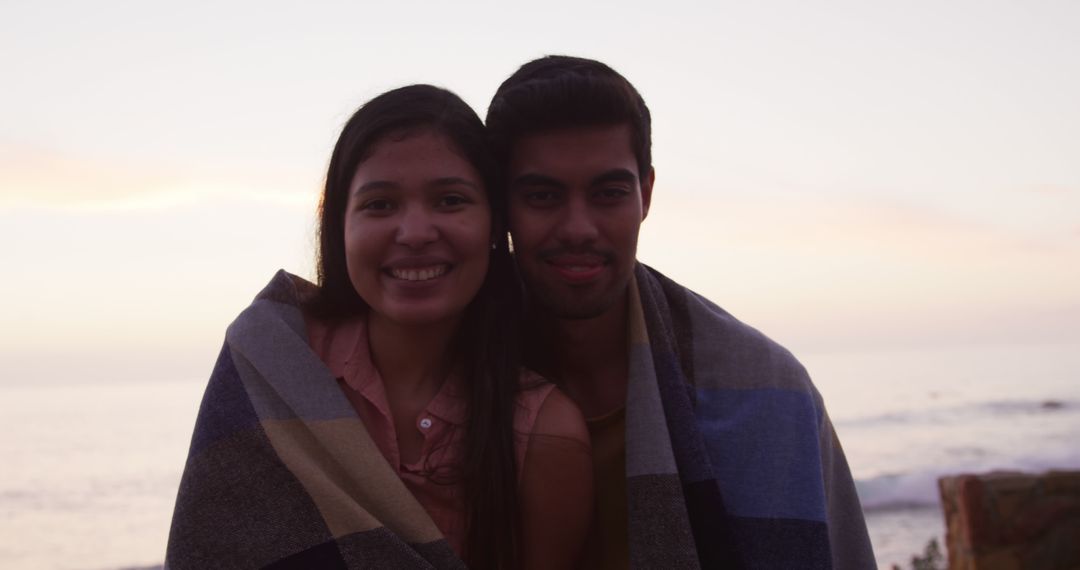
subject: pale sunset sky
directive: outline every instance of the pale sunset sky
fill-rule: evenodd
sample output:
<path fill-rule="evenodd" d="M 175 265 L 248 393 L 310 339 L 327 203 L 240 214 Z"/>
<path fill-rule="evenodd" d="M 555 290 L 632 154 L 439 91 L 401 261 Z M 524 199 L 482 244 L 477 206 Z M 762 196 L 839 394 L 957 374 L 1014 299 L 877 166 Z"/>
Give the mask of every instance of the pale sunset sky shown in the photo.
<path fill-rule="evenodd" d="M 639 258 L 713 300 L 800 354 L 933 347 L 1080 343 L 1080 3 L 1072 1 L 842 2 L 396 2 L 37 2 L 8 0 L 0 4 L 0 246 L 0 383 L 206 378 L 228 325 L 279 267 L 309 277 L 313 274 L 315 205 L 329 155 L 343 122 L 365 100 L 392 87 L 424 81 L 454 90 L 484 116 L 491 95 L 504 78 L 531 58 L 553 53 L 596 57 L 634 82 L 653 112 L 656 180 L 652 210 L 642 229 Z"/>

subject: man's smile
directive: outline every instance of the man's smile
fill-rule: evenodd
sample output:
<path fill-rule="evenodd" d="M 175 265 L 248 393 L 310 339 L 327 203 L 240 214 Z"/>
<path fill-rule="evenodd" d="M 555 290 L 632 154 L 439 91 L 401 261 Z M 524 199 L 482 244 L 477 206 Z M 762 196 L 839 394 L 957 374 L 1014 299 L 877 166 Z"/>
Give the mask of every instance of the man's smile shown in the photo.
<path fill-rule="evenodd" d="M 566 281 L 573 283 L 582 283 L 590 281 L 596 278 L 606 269 L 610 262 L 610 255 L 603 255 L 596 253 L 573 254 L 565 253 L 556 254 L 543 256 L 544 261 L 550 266 Z"/>

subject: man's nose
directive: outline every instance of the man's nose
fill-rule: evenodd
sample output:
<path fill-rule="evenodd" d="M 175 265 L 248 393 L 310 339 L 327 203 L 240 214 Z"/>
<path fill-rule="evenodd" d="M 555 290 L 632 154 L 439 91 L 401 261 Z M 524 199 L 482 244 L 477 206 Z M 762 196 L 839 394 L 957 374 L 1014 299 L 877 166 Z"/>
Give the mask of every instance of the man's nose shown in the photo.
<path fill-rule="evenodd" d="M 432 213 L 427 208 L 419 207 L 408 207 L 402 214 L 395 238 L 396 243 L 413 248 L 420 248 L 439 239 L 439 231 Z"/>
<path fill-rule="evenodd" d="M 557 236 L 562 242 L 575 245 L 591 243 L 598 238 L 598 229 L 590 208 L 584 200 L 571 200 L 563 212 L 564 216 L 559 224 Z"/>

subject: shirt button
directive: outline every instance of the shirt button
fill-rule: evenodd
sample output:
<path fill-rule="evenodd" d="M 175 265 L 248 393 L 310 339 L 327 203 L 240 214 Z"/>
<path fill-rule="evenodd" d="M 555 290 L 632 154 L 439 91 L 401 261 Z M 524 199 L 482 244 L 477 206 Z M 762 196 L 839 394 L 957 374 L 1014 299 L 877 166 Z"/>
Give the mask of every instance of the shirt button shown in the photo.
<path fill-rule="evenodd" d="M 424 418 L 420 420 L 419 424 L 421 429 L 429 429 L 432 425 L 432 420 L 429 418 Z"/>

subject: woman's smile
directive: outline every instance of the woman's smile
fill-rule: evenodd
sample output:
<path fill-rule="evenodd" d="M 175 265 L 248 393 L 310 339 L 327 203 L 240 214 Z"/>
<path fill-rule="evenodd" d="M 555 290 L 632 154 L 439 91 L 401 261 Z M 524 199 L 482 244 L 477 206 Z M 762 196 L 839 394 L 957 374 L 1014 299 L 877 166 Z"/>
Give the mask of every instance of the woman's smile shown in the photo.
<path fill-rule="evenodd" d="M 418 268 L 391 268 L 386 271 L 394 278 L 407 281 L 429 281 L 442 276 L 450 270 L 450 265 L 434 265 L 434 266 Z"/>

